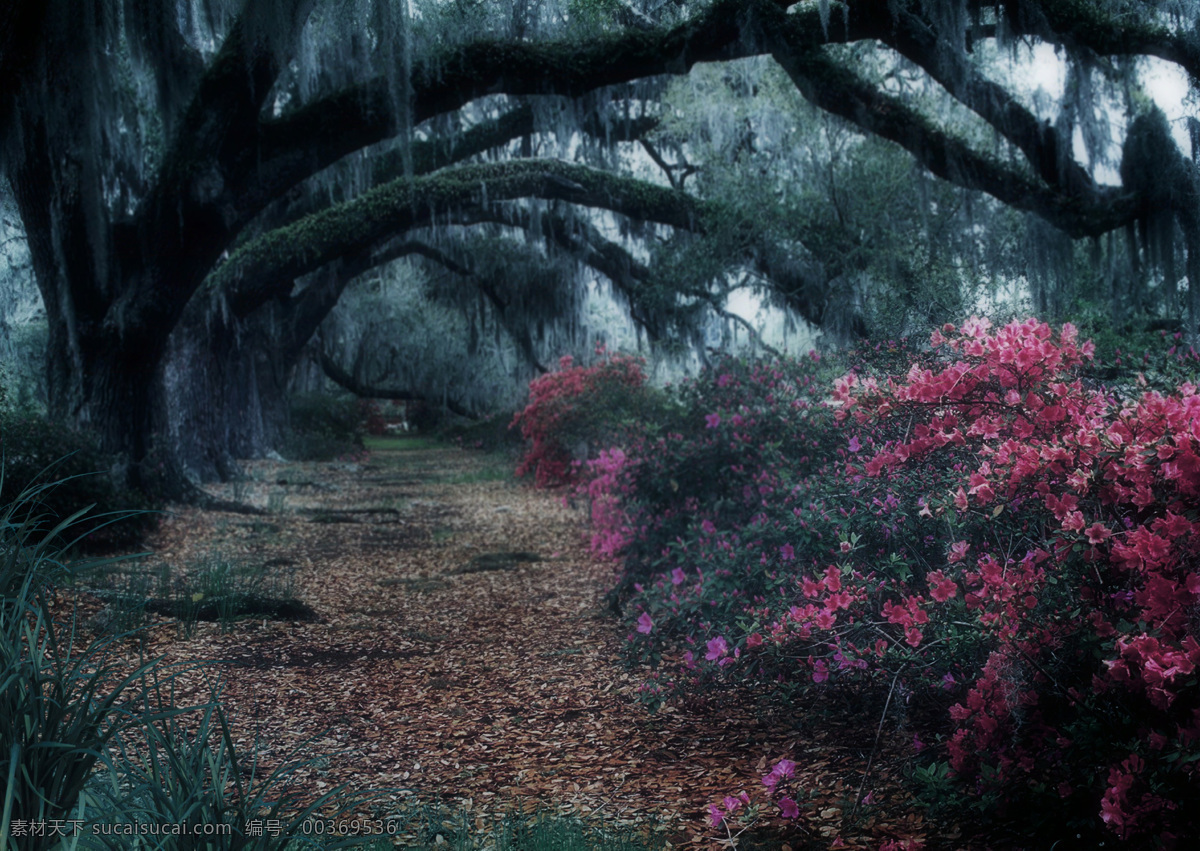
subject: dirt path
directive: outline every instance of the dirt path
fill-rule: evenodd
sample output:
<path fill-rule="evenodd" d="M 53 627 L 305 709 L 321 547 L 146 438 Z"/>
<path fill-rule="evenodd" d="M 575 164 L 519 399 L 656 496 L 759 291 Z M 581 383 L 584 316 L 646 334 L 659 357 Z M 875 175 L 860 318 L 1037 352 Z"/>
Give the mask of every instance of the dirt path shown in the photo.
<path fill-rule="evenodd" d="M 493 460 L 455 449 L 383 450 L 356 464 L 254 464 L 251 482 L 221 492 L 270 509 L 262 519 L 185 509 L 167 522 L 154 544 L 158 557 L 178 570 L 213 555 L 286 577 L 320 620 L 310 622 L 239 621 L 231 625 L 200 624 L 189 639 L 165 624 L 153 630 L 153 649 L 173 661 L 214 660 L 207 676 L 221 679 L 223 699 L 243 745 L 257 744 L 268 765 L 310 738 L 319 760 L 296 779 L 318 791 L 346 781 L 353 789 L 388 788 L 399 802 L 411 794 L 482 814 L 545 807 L 627 823 L 663 820 L 675 845 L 708 845 L 727 834 L 706 824 L 705 807 L 733 790 L 757 788 L 768 761 L 786 755 L 797 761 L 815 797 L 804 823 L 814 847 L 826 847 L 839 835 L 848 847 L 874 848 L 882 837 L 921 835 L 921 817 L 900 802 L 888 776 L 900 752 L 884 751 L 871 785 L 876 803 L 861 810 L 855 826 L 843 823 L 865 767 L 875 723 L 848 741 L 845 730 L 798 729 L 793 719 L 758 719 L 748 712 L 714 705 L 649 714 L 634 701 L 639 678 L 619 664 L 620 626 L 603 611 L 603 594 L 613 578 L 612 566 L 591 561 L 581 540 L 581 516 L 552 496 L 515 485 Z M 192 697 L 205 698 L 199 678 L 191 678 Z"/>

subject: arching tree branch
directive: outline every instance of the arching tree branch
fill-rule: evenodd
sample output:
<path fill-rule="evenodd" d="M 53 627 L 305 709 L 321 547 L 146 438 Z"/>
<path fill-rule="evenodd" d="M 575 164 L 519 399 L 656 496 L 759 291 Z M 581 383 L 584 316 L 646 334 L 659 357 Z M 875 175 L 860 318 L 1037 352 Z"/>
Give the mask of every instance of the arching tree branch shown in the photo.
<path fill-rule="evenodd" d="M 787 8 L 789 0 L 720 0 L 691 20 L 672 28 L 629 31 L 589 40 L 533 41 L 488 40 L 452 47 L 414 65 L 411 82 L 411 121 L 414 125 L 437 115 L 449 113 L 478 98 L 496 94 L 580 96 L 608 86 L 666 74 L 684 75 L 697 63 L 742 58 L 764 52 L 758 44 L 762 8 Z M 394 131 L 386 80 L 378 78 L 324 98 L 279 119 L 264 120 L 261 132 L 260 178 L 277 188 L 293 185 L 364 145 L 384 140 Z M 815 44 L 823 38 L 818 13 L 814 7 L 791 16 L 808 28 Z M 270 193 L 247 185 L 251 195 Z"/>
<path fill-rule="evenodd" d="M 521 104 L 494 119 L 482 122 L 455 136 L 415 140 L 407 150 L 408 165 L 413 175 L 425 175 L 501 147 L 519 138 L 536 132 L 535 112 L 531 104 Z M 642 138 L 660 124 L 658 117 L 644 116 L 627 120 L 615 121 L 594 111 L 586 116 L 580 126 L 581 132 L 610 141 L 630 141 Z M 278 210 L 270 209 L 264 212 L 263 218 L 277 226 L 329 208 L 333 201 L 307 197 L 277 203 Z M 400 150 L 389 150 L 372 159 L 369 166 L 372 183 L 376 185 L 405 177 L 405 153 Z"/>
<path fill-rule="evenodd" d="M 800 47 L 781 34 L 772 53 L 806 99 L 822 109 L 846 119 L 866 131 L 901 145 L 932 173 L 956 185 L 987 193 L 1015 209 L 1032 212 L 1074 237 L 1095 236 L 1120 227 L 1136 217 L 1137 201 L 1131 194 L 1115 188 L 1095 186 L 1091 192 L 1070 192 L 1053 188 L 972 149 L 969 144 L 938 127 L 900 99 L 884 93 L 832 59 L 819 48 Z"/>
<path fill-rule="evenodd" d="M 242 316 L 274 297 L 288 292 L 295 279 L 342 256 L 357 252 L 410 229 L 449 220 L 484 205 L 484 194 L 489 202 L 529 197 L 558 200 L 615 211 L 641 221 L 654 221 L 688 229 L 702 228 L 706 204 L 680 192 L 582 166 L 551 160 L 520 160 L 463 166 L 422 177 L 392 181 L 349 201 L 267 234 L 243 246 L 211 277 L 211 287 L 222 292 L 234 313 Z"/>
<path fill-rule="evenodd" d="M 360 381 L 334 361 L 326 352 L 320 351 L 319 361 L 323 371 L 332 381 L 360 398 L 372 398 L 389 399 L 395 401 L 418 401 L 430 404 L 439 404 L 436 400 L 405 389 L 373 386 Z M 469 419 L 478 420 L 481 416 L 453 400 L 446 400 L 445 407 L 452 412 Z"/>

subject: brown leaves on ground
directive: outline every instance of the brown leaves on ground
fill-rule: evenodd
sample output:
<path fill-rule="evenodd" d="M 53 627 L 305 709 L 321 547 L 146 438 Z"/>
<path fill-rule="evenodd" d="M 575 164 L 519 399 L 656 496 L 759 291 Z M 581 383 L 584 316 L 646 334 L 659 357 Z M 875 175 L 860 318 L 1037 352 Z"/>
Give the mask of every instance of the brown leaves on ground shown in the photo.
<path fill-rule="evenodd" d="M 604 609 L 603 597 L 615 577 L 613 565 L 592 560 L 583 541 L 585 512 L 562 505 L 561 497 L 523 487 L 485 468 L 495 460 L 447 448 L 409 451 L 378 450 L 362 463 L 304 464 L 254 462 L 249 483 L 219 487 L 220 494 L 270 509 L 261 519 L 183 508 L 169 518 L 154 542 L 155 558 L 178 568 L 216 550 L 229 560 L 291 575 L 295 595 L 317 612 L 316 623 L 244 619 L 229 625 L 199 624 L 189 639 L 165 624 L 150 629 L 150 651 L 169 662 L 212 663 L 180 677 L 179 701 L 204 702 L 216 680 L 241 747 L 258 749 L 262 765 L 278 765 L 303 745 L 313 762 L 296 776 L 315 795 L 343 782 L 353 790 L 385 789 L 384 800 L 435 800 L 482 815 L 547 808 L 621 824 L 664 823 L 674 846 L 719 847 L 729 834 L 708 824 L 706 805 L 743 789 L 757 797 L 769 766 L 784 756 L 796 761 L 803 815 L 778 836 L 793 848 L 874 848 L 889 837 L 924 838 L 927 826 L 895 782 L 912 745 L 886 734 L 864 792 L 872 796 L 850 819 L 879 719 L 850 717 L 837 728 L 806 722 L 803 706 L 788 717 L 763 718 L 733 702 L 647 713 L 634 699 L 640 677 L 618 661 L 624 630 Z"/>

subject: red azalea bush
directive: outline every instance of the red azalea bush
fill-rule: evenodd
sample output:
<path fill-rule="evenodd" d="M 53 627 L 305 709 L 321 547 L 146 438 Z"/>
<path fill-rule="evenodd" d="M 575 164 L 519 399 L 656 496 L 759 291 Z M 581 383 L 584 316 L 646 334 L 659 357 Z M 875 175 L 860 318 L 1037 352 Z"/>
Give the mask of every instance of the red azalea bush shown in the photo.
<path fill-rule="evenodd" d="M 549 487 L 574 484 L 579 478 L 580 465 L 589 455 L 589 444 L 599 442 L 606 446 L 619 442 L 618 433 L 634 424 L 628 416 L 648 394 L 643 371 L 644 360 L 618 353 L 610 355 L 600 349 L 601 360 L 590 366 L 576 365 L 570 356 L 561 357 L 558 370 L 537 377 L 530 383 L 530 402 L 514 418 L 510 428 L 519 428 L 521 436 L 529 444 L 517 467 L 518 477 L 533 473 L 537 487 Z M 584 445 L 579 457 L 573 457 L 573 448 Z"/>
<path fill-rule="evenodd" d="M 356 404 L 362 427 L 366 434 L 373 436 L 383 436 L 387 434 L 387 424 L 378 401 L 371 399 L 359 399 Z"/>
<path fill-rule="evenodd" d="M 1122 841 L 1167 845 L 1200 829 L 1198 626 L 1200 619 L 1200 399 L 1191 383 L 1124 402 L 1080 377 L 1092 351 L 1067 324 L 1059 334 L 1033 319 L 993 331 L 985 320 L 934 333 L 931 352 L 913 355 L 906 373 L 853 372 L 836 383 L 831 407 L 813 406 L 810 387 L 798 396 L 724 370 L 707 374 L 683 391 L 683 409 L 705 424 L 626 447 L 618 465 L 608 464 L 603 492 L 617 495 L 632 595 L 627 598 L 633 654 L 657 666 L 643 692 L 650 704 L 683 690 L 738 684 L 786 701 L 801 692 L 849 683 L 880 696 L 902 693 L 919 736 L 941 745 L 924 749 L 924 758 L 944 758 L 963 793 L 987 814 L 1019 814 L 1039 840 L 1105 828 Z M 716 401 L 751 386 L 754 404 Z M 793 798 L 777 801 L 785 818 L 800 815 Z"/>

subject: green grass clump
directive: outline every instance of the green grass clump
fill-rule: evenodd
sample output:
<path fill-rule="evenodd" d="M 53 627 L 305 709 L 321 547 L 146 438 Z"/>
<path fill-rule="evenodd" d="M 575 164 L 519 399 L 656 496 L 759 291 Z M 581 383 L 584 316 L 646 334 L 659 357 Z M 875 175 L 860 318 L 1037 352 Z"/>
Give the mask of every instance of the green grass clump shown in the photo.
<path fill-rule="evenodd" d="M 30 837 L 18 843 L 11 830 L 15 822 L 66 820 L 75 812 L 85 786 L 110 740 L 137 721 L 123 706 L 123 701 L 149 667 L 146 663 L 128 671 L 106 642 L 79 643 L 72 621 L 55 610 L 55 586 L 72 572 L 61 556 L 75 541 L 70 534 L 82 511 L 47 529 L 37 511 L 54 485 L 27 487 L 0 509 L 0 771 L 6 780 L 0 822 L 0 849 L 42 847 L 46 838 Z"/>
<path fill-rule="evenodd" d="M 371 451 L 417 451 L 443 448 L 443 444 L 433 437 L 407 436 L 374 436 L 368 435 L 363 438 L 363 447 Z"/>
<path fill-rule="evenodd" d="M 530 815 L 510 813 L 480 824 L 463 811 L 453 812 L 440 805 L 411 801 L 399 811 L 385 816 L 384 821 L 393 841 L 404 847 L 429 851 L 565 851 L 660 851 L 666 844 L 645 828 L 609 825 L 600 820 L 592 821 L 543 809 Z M 365 843 L 363 847 L 383 849 L 389 845 Z"/>

